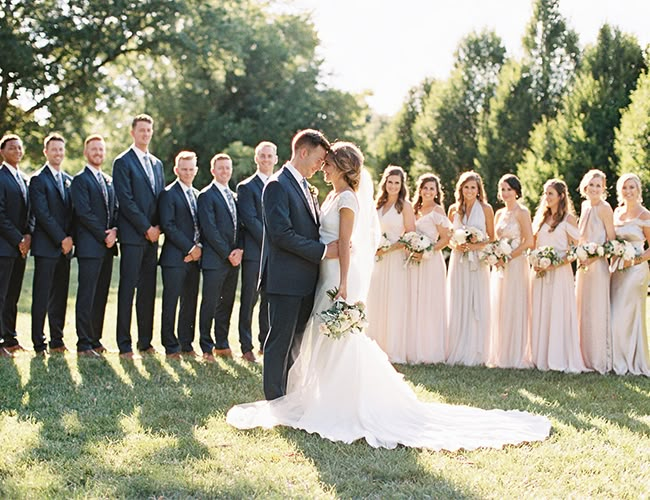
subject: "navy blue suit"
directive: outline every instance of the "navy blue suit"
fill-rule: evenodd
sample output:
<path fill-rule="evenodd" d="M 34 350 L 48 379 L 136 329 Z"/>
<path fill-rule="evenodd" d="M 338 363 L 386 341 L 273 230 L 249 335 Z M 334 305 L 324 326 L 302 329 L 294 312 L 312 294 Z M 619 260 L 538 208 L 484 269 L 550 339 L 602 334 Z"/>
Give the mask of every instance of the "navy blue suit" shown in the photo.
<path fill-rule="evenodd" d="M 112 273 L 113 258 L 117 253 L 117 244 L 110 249 L 105 246 L 106 230 L 115 227 L 117 216 L 117 201 L 112 179 L 103 173 L 108 195 L 108 202 L 105 201 L 101 186 L 90 168 L 86 167 L 72 179 L 71 190 L 74 213 L 73 224 L 74 228 L 75 254 L 78 260 L 78 286 L 76 302 L 76 327 L 78 339 L 77 348 L 79 352 L 102 347 L 101 342 L 105 310 Z"/>
<path fill-rule="evenodd" d="M 175 353 L 180 351 L 189 352 L 193 350 L 192 343 L 194 339 L 198 291 L 200 276 L 200 269 L 198 261 L 184 262 L 186 256 L 199 240 L 195 241 L 195 232 L 198 228 L 198 212 L 194 220 L 185 192 L 187 188 L 177 179 L 161 193 L 159 202 L 160 224 L 165 236 L 159 261 L 162 270 L 163 288 L 161 326 L 161 338 L 167 354 Z M 177 331 L 178 337 L 174 334 L 177 305 L 180 297 L 179 319 Z M 198 190 L 192 188 L 194 195 L 198 197 Z"/>
<path fill-rule="evenodd" d="M 16 328 L 17 305 L 20 295 L 25 267 L 25 259 L 21 255 L 18 247 L 25 234 L 32 234 L 33 226 L 29 196 L 26 201 L 17 180 L 6 166 L 1 166 L 0 171 L 0 314 L 0 333 L 2 337 L 1 347 L 12 347 L 18 344 Z M 28 190 L 27 181 L 21 173 L 25 189 Z"/>
<path fill-rule="evenodd" d="M 286 166 L 269 179 L 263 192 L 264 235 L 260 275 L 260 285 L 266 292 L 269 303 L 270 329 L 264 348 L 264 390 L 266 399 L 271 400 L 286 394 L 287 375 L 297 352 L 312 309 L 320 262 L 325 251 L 325 245 L 319 242 L 319 232 L 318 221 L 312 216 L 307 199 L 301 187 Z M 314 197 L 314 204 L 317 210 L 318 204 Z"/>
<path fill-rule="evenodd" d="M 228 258 L 232 251 L 241 247 L 241 229 L 238 222 L 236 228 L 226 201 L 217 187 L 212 183 L 201 191 L 198 198 L 198 209 L 201 234 L 202 252 L 201 266 L 203 276 L 202 299 L 199 317 L 200 345 L 203 353 L 209 353 L 214 349 L 229 349 L 228 332 L 236 291 L 239 267 L 232 266 Z M 253 346 L 242 346 L 242 352 L 250 351 Z M 214 343 L 210 332 L 214 319 Z"/>
<path fill-rule="evenodd" d="M 155 297 L 158 244 L 149 242 L 144 235 L 151 226 L 159 225 L 158 198 L 164 187 L 164 177 L 162 163 L 151 155 L 155 184 L 153 188 L 141 162 L 133 149 L 129 148 L 113 161 L 113 176 L 116 194 L 119 202 L 118 226 L 121 253 L 120 266 L 120 280 L 118 292 L 117 341 L 120 353 L 132 352 L 131 330 L 130 332 L 134 292 L 137 287 L 136 309 L 138 330 L 137 348 L 142 351 L 151 348 Z"/>
<path fill-rule="evenodd" d="M 237 198 L 238 212 L 243 228 L 243 247 L 244 251 L 242 264 L 240 300 L 239 327 L 239 333 L 240 339 L 246 339 L 248 344 L 252 345 L 252 329 L 251 325 L 254 308 L 259 296 L 260 300 L 258 319 L 259 329 L 258 339 L 262 350 L 268 334 L 269 325 L 268 312 L 268 304 L 265 291 L 258 291 L 259 274 L 263 234 L 262 195 L 264 184 L 261 178 L 256 173 L 239 183 L 237 187 Z"/>
<path fill-rule="evenodd" d="M 62 240 L 73 235 L 72 228 L 72 200 L 70 192 L 72 177 L 66 173 L 60 172 L 63 182 L 63 196 L 49 167 L 44 166 L 30 178 L 29 195 L 35 220 L 35 224 L 31 245 L 31 253 L 35 260 L 32 291 L 32 341 L 36 352 L 44 351 L 46 347 L 46 338 L 44 332 L 45 316 L 49 318 L 50 348 L 63 347 L 63 329 L 65 322 L 69 284 L 71 252 L 64 256 L 61 246 Z"/>

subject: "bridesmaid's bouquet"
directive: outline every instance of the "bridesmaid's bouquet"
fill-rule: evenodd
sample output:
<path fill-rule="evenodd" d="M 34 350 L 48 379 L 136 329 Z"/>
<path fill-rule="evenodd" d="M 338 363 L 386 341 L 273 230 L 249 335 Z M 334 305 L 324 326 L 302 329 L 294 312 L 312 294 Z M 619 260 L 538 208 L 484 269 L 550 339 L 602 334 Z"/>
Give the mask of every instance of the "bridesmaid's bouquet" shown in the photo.
<path fill-rule="evenodd" d="M 618 238 L 608 241 L 604 244 L 604 248 L 606 256 L 612 259 L 610 266 L 610 271 L 613 272 L 621 270 L 624 270 L 625 261 L 632 260 L 637 256 L 637 251 L 631 242 L 630 242 L 619 237 Z"/>
<path fill-rule="evenodd" d="M 484 262 L 488 265 L 494 266 L 499 262 L 507 263 L 512 258 L 511 256 L 515 246 L 512 239 L 507 239 L 503 238 L 490 243 L 489 243 L 480 251 L 479 256 L 480 260 Z"/>
<path fill-rule="evenodd" d="M 402 235 L 398 241 L 403 244 L 409 253 L 405 265 L 412 264 L 412 263 L 419 264 L 424 253 L 432 250 L 433 244 L 427 236 L 411 231 Z"/>
<path fill-rule="evenodd" d="M 530 264 L 535 268 L 539 269 L 536 273 L 536 277 L 541 278 L 546 274 L 546 270 L 551 266 L 560 264 L 562 260 L 557 253 L 553 246 L 544 246 L 529 251 L 528 255 Z"/>
<path fill-rule="evenodd" d="M 388 238 L 387 234 L 384 232 L 381 236 L 378 246 L 377 250 L 386 250 L 391 247 L 392 243 Z M 376 255 L 375 257 L 375 261 L 378 262 L 382 260 L 383 256 L 381 255 Z"/>
<path fill-rule="evenodd" d="M 486 235 L 480 230 L 474 227 L 470 226 L 462 226 L 454 231 L 452 235 L 452 241 L 458 246 L 465 244 L 474 243 L 480 243 L 486 241 L 487 239 Z"/>
<path fill-rule="evenodd" d="M 343 300 L 338 299 L 333 302 L 331 307 L 318 314 L 322 321 L 319 327 L 320 333 L 329 337 L 336 339 L 342 338 L 349 333 L 359 333 L 368 326 L 364 303 L 360 301 L 353 304 L 349 304 Z M 338 288 L 334 288 L 325 292 L 333 301 L 338 292 Z"/>
<path fill-rule="evenodd" d="M 605 246 L 594 242 L 588 242 L 576 246 L 572 248 L 571 253 L 578 262 L 578 266 L 585 271 L 589 270 L 587 266 L 583 263 L 591 258 L 605 257 L 606 253 Z"/>

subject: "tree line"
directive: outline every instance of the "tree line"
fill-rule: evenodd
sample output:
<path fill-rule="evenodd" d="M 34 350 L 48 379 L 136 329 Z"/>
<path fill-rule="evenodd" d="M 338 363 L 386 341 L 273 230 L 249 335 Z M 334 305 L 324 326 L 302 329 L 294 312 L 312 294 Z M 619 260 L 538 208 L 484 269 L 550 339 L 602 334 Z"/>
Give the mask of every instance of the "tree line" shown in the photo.
<path fill-rule="evenodd" d="M 227 151 L 233 159 L 234 182 L 253 172 L 253 147 L 263 139 L 278 143 L 280 160 L 289 158 L 289 139 L 298 128 L 318 128 L 330 137 L 353 140 L 366 152 L 367 164 L 379 174 L 390 162 L 404 167 L 412 179 L 428 169 L 438 173 L 448 194 L 460 172 L 473 168 L 484 177 L 490 200 L 495 201 L 497 179 L 506 171 L 521 177 L 528 205 L 537 205 L 544 180 L 554 176 L 564 177 L 575 200 L 580 177 L 592 167 L 605 171 L 612 184 L 620 172 L 636 172 L 648 186 L 650 182 L 650 79 L 648 72 L 650 53 L 635 37 L 607 24 L 601 27 L 596 43 L 581 49 L 577 35 L 559 11 L 560 0 L 533 0 L 533 12 L 522 41 L 523 54 L 519 59 L 509 56 L 501 39 L 491 30 L 470 33 L 459 42 L 452 71 L 447 79 L 426 79 L 409 91 L 399 112 L 393 117 L 374 116 L 363 97 L 324 85 L 322 62 L 317 55 L 318 35 L 308 15 L 286 13 L 275 0 L 172 0 L 114 1 L 11 0 L 0 14 L 0 130 L 17 133 L 24 138 L 28 161 L 35 169 L 42 161 L 41 140 L 54 130 L 66 135 L 71 155 L 66 167 L 72 171 L 82 166 L 82 140 L 89 132 L 105 134 L 110 158 L 127 144 L 129 117 L 144 111 L 157 119 L 155 153 L 163 159 L 169 179 L 174 155 L 183 148 L 196 151 L 201 167 L 218 151 Z M 208 183 L 210 172 L 202 168 L 196 183 Z"/>

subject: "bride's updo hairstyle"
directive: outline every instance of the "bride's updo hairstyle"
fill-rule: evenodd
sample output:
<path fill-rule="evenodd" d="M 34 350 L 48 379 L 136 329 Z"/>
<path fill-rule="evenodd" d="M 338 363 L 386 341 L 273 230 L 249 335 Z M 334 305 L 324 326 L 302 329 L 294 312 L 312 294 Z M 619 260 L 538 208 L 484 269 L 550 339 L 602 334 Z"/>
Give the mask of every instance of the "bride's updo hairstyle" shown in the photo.
<path fill-rule="evenodd" d="M 364 161 L 364 156 L 358 147 L 351 142 L 337 141 L 332 144 L 326 156 L 326 160 L 335 166 L 343 175 L 345 182 L 355 191 L 357 191 L 361 177 L 361 171 Z"/>

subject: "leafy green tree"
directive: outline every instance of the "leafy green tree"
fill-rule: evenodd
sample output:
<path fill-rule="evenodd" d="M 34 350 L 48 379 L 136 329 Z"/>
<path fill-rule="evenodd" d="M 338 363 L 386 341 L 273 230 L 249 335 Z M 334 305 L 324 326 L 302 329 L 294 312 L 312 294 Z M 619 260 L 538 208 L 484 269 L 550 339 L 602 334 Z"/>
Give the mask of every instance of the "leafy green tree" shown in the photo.
<path fill-rule="evenodd" d="M 630 104 L 623 112 L 620 123 L 620 127 L 616 130 L 615 145 L 615 150 L 619 160 L 617 175 L 630 172 L 635 173 L 642 179 L 644 201 L 646 206 L 650 206 L 650 73 L 646 71 L 640 75 L 637 86 L 630 96 Z"/>

